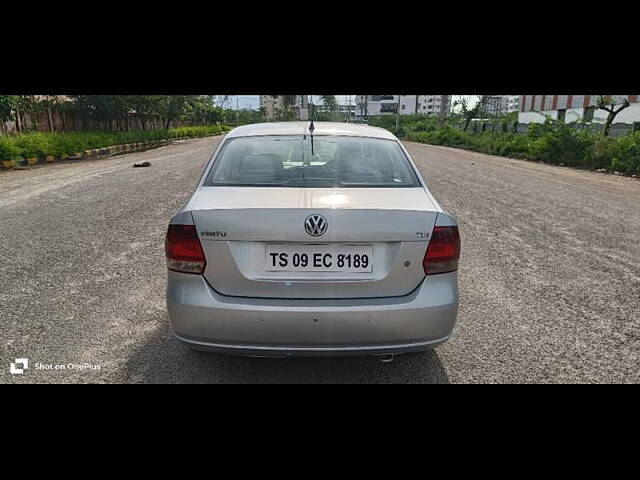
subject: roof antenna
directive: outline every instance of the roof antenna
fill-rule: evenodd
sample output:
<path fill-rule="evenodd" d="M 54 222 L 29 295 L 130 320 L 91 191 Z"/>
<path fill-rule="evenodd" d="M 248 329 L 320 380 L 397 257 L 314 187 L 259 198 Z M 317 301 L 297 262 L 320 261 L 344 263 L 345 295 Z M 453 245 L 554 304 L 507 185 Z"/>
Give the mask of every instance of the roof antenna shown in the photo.
<path fill-rule="evenodd" d="M 313 96 L 311 96 L 311 101 L 310 105 L 311 109 L 311 122 L 308 128 L 310 134 L 311 144 L 311 155 L 313 159 L 314 153 L 313 133 L 315 129 L 314 123 L 315 113 L 315 106 L 313 102 Z"/>

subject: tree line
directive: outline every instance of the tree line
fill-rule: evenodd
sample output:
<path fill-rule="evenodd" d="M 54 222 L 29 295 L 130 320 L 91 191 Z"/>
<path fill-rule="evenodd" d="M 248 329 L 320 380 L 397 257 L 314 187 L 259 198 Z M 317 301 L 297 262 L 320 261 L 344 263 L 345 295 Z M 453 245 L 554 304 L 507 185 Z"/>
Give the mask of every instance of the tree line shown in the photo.
<path fill-rule="evenodd" d="M 22 132 L 33 128 L 33 123 L 30 127 L 25 119 L 44 117 L 51 132 L 55 130 L 54 114 L 58 114 L 63 121 L 68 116 L 64 113 L 71 113 L 83 120 L 93 120 L 92 125 L 100 124 L 105 130 L 119 130 L 142 129 L 188 125 L 209 125 L 225 122 L 226 110 L 215 104 L 215 96 L 202 95 L 31 95 L 0 95 L 0 123 L 15 121 L 16 132 Z M 67 128 L 72 130 L 81 128 Z"/>

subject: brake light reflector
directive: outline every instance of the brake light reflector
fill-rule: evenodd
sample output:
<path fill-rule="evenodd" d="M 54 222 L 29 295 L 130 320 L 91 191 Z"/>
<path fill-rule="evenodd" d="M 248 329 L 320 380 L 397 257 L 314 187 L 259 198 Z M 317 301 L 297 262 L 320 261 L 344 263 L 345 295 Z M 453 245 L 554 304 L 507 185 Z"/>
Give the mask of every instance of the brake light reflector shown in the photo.
<path fill-rule="evenodd" d="M 460 253 L 460 238 L 457 226 L 449 226 L 441 227 L 435 226 L 423 262 L 424 273 L 427 275 L 452 272 L 457 270 Z"/>
<path fill-rule="evenodd" d="M 165 250 L 168 269 L 177 272 L 192 274 L 202 274 L 206 266 L 206 261 L 195 225 L 178 225 L 170 224 L 165 243 Z"/>

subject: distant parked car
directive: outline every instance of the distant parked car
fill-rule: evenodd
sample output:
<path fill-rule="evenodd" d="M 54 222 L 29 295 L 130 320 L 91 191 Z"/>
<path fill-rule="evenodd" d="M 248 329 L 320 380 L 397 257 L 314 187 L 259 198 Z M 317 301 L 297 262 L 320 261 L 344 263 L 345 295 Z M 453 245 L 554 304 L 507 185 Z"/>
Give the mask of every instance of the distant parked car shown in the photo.
<path fill-rule="evenodd" d="M 370 126 L 335 123 L 316 123 L 311 131 L 309 122 L 255 124 L 239 127 L 229 133 L 214 154 L 192 196 L 170 221 L 166 242 L 168 272 L 167 305 L 174 336 L 196 350 L 263 356 L 324 355 L 383 355 L 425 350 L 450 338 L 458 310 L 457 268 L 461 249 L 457 222 L 438 205 L 401 142 L 388 131 Z"/>

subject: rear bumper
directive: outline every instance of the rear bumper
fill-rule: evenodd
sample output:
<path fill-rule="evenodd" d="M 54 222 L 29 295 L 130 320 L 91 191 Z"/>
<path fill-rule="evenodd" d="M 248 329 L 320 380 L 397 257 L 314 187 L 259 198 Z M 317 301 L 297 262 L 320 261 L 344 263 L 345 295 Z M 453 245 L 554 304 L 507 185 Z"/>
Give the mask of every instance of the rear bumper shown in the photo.
<path fill-rule="evenodd" d="M 425 350 L 447 340 L 451 334 L 456 321 L 458 306 L 457 273 L 428 276 L 413 293 L 403 297 L 386 298 L 325 300 L 299 300 L 243 298 L 223 296 L 214 291 L 201 276 L 181 274 L 169 271 L 167 293 L 167 304 L 172 330 L 178 339 L 194 348 L 225 353 L 265 356 L 344 355 L 367 355 L 401 353 Z"/>

